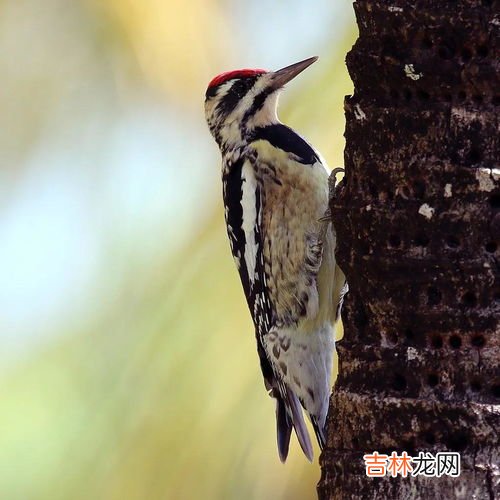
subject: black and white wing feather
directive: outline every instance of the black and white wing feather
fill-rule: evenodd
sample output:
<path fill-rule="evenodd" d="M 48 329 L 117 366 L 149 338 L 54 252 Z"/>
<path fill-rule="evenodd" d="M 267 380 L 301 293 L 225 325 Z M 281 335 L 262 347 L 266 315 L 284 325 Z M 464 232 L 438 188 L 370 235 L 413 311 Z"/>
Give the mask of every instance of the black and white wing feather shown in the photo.
<path fill-rule="evenodd" d="M 269 331 L 273 323 L 273 315 L 271 305 L 266 293 L 261 228 L 260 224 L 262 206 L 261 191 L 251 162 L 242 158 L 224 169 L 223 180 L 223 194 L 225 209 L 225 217 L 232 254 L 239 272 L 247 302 L 258 333 L 263 336 Z"/>
<path fill-rule="evenodd" d="M 223 166 L 223 192 L 227 229 L 232 253 L 239 272 L 242 284 L 255 327 L 258 354 L 266 388 L 271 396 L 276 399 L 277 440 L 280 459 L 284 462 L 287 458 L 292 427 L 294 427 L 300 444 L 307 457 L 312 461 L 312 447 L 304 421 L 299 400 L 272 367 L 265 350 L 263 340 L 273 329 L 275 321 L 275 314 L 267 290 L 267 280 L 264 263 L 263 242 L 261 227 L 263 201 L 261 188 L 252 162 L 248 159 L 241 158 L 233 164 Z"/>

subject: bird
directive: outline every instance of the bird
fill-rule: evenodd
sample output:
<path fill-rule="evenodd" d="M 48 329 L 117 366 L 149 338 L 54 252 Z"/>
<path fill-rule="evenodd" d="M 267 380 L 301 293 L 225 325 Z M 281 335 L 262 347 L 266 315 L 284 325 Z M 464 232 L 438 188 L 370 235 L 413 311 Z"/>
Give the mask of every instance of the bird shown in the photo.
<path fill-rule="evenodd" d="M 222 185 L 225 220 L 231 249 L 255 328 L 258 355 L 266 389 L 276 403 L 277 448 L 280 460 L 284 463 L 288 457 L 292 428 L 306 457 L 313 462 L 313 450 L 303 411 L 309 417 L 321 450 L 326 444 L 326 420 L 331 386 L 330 382 L 335 345 L 334 328 L 339 316 L 344 296 L 348 289 L 345 277 L 335 258 L 336 235 L 328 217 L 329 177 L 327 165 L 318 152 L 293 129 L 280 122 L 277 115 L 278 98 L 285 85 L 319 58 L 312 57 L 275 71 L 260 69 L 241 69 L 221 73 L 209 82 L 205 96 L 205 119 L 222 155 Z"/>

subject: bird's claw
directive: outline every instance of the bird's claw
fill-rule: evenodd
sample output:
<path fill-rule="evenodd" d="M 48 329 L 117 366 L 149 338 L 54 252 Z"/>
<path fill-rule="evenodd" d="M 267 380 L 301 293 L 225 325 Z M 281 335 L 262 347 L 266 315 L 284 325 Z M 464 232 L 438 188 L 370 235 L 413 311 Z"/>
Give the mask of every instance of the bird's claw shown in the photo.
<path fill-rule="evenodd" d="M 328 180 L 329 190 L 329 201 L 335 196 L 336 186 L 337 188 L 336 174 L 345 172 L 344 168 L 339 167 L 332 170 Z M 318 219 L 318 223 L 319 222 L 323 224 L 322 233 L 326 233 L 326 229 L 331 221 L 331 212 L 329 207 L 327 209 L 322 217 Z"/>
<path fill-rule="evenodd" d="M 318 222 L 330 222 L 331 216 L 331 214 L 330 209 L 327 209 L 322 217 L 318 219 Z"/>
<path fill-rule="evenodd" d="M 329 191 L 330 198 L 331 198 L 335 195 L 335 191 L 337 184 L 336 175 L 339 173 L 344 173 L 345 169 L 341 167 L 336 167 L 338 168 L 333 169 L 328 179 Z"/>

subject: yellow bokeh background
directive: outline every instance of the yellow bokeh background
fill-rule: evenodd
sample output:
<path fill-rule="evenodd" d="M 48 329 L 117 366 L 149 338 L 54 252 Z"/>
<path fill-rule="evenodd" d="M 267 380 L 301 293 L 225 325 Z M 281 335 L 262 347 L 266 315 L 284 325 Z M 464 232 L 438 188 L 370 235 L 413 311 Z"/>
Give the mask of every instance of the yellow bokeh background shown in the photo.
<path fill-rule="evenodd" d="M 3 0 L 0 33 L 0 71 L 4 78 L 0 96 L 2 131 L 0 138 L 0 283 L 0 499 L 313 499 L 320 472 L 318 463 L 308 464 L 293 437 L 288 462 L 281 465 L 276 450 L 274 405 L 262 382 L 251 321 L 229 249 L 223 219 L 218 151 L 204 123 L 203 102 L 206 83 L 217 73 L 240 67 L 282 67 L 314 54 L 321 60 L 290 85 L 281 98 L 280 118 L 310 139 L 332 167 L 343 164 L 343 98 L 353 90 L 343 61 L 356 36 L 352 6 L 347 0 L 306 5 L 297 1 L 273 3 L 220 0 Z"/>

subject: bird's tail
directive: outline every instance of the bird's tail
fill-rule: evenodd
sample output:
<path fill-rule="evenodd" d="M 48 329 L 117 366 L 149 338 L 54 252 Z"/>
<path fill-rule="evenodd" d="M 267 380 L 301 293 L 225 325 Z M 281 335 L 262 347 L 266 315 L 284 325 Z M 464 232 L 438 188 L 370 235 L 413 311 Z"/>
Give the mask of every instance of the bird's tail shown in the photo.
<path fill-rule="evenodd" d="M 276 399 L 277 437 L 278 451 L 281 461 L 285 463 L 288 453 L 292 427 L 294 428 L 297 438 L 302 449 L 308 460 L 312 462 L 313 458 L 313 450 L 308 431 L 305 423 L 301 406 L 297 397 L 284 383 L 278 395 L 275 395 Z"/>
<path fill-rule="evenodd" d="M 288 455 L 290 438 L 291 436 L 292 424 L 288 415 L 285 404 L 282 398 L 278 395 L 276 399 L 276 412 L 277 434 L 277 443 L 279 456 L 282 463 L 285 462 Z"/>
<path fill-rule="evenodd" d="M 310 414 L 309 413 L 310 418 L 315 434 L 317 438 L 320 449 L 323 450 L 326 444 L 326 443 L 325 427 L 318 423 L 318 421 L 316 417 Z"/>

